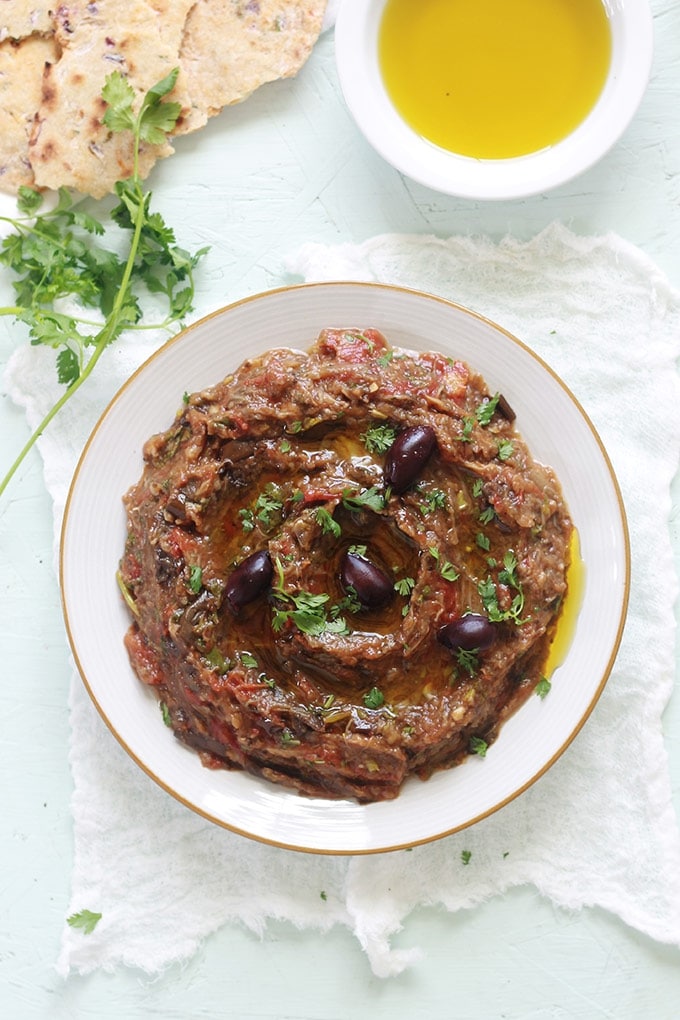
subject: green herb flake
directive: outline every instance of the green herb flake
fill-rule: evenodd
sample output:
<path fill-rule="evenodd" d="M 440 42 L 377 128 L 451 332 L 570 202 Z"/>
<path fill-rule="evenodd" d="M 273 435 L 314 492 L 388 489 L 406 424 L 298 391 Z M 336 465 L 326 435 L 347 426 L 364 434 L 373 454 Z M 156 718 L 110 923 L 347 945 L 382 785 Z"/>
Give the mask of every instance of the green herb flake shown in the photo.
<path fill-rule="evenodd" d="M 477 546 L 481 549 L 485 551 L 489 551 L 490 547 L 490 541 L 487 535 L 481 532 L 477 533 L 475 541 Z"/>
<path fill-rule="evenodd" d="M 323 534 L 329 534 L 336 538 L 340 537 L 341 533 L 341 525 L 336 521 L 331 513 L 323 507 L 319 507 L 316 512 L 315 517 L 317 523 L 320 527 Z"/>
<path fill-rule="evenodd" d="M 485 758 L 488 748 L 488 743 L 480 737 L 474 736 L 470 738 L 469 747 L 470 752 L 477 755 L 482 758 Z"/>
<path fill-rule="evenodd" d="M 470 441 L 475 424 L 475 417 L 467 415 L 462 418 L 462 426 L 461 435 L 458 437 L 460 441 L 466 442 Z"/>
<path fill-rule="evenodd" d="M 425 516 L 436 511 L 445 509 L 447 505 L 447 497 L 445 492 L 440 489 L 435 489 L 429 492 L 423 493 L 423 501 L 420 505 L 420 511 Z"/>
<path fill-rule="evenodd" d="M 198 565 L 189 565 L 189 579 L 188 584 L 191 591 L 195 594 L 200 592 L 203 582 L 203 575 L 202 568 Z"/>
<path fill-rule="evenodd" d="M 508 460 L 512 455 L 514 448 L 512 441 L 505 439 L 499 439 L 497 446 L 497 453 L 499 460 L 504 461 Z"/>
<path fill-rule="evenodd" d="M 86 935 L 91 934 L 101 919 L 102 915 L 100 912 L 93 912 L 87 909 L 84 909 L 67 917 L 67 923 L 70 927 L 80 930 Z"/>
<path fill-rule="evenodd" d="M 377 687 L 373 687 L 368 693 L 363 696 L 363 701 L 365 706 L 370 709 L 379 709 L 384 705 L 385 699 L 383 694 Z"/>
<path fill-rule="evenodd" d="M 550 680 L 543 676 L 542 676 L 534 689 L 536 694 L 543 700 L 550 692 L 552 685 Z"/>
<path fill-rule="evenodd" d="M 360 437 L 368 452 L 374 454 L 384 454 L 393 444 L 397 434 L 397 430 L 393 426 L 386 424 L 372 424 Z"/>
<path fill-rule="evenodd" d="M 416 582 L 413 577 L 404 577 L 404 578 L 397 580 L 394 585 L 395 592 L 404 597 L 409 597 L 412 592 Z"/>
<path fill-rule="evenodd" d="M 469 865 L 472 855 L 472 851 L 465 849 L 461 851 L 461 861 L 464 866 Z"/>
<path fill-rule="evenodd" d="M 482 511 L 480 513 L 478 518 L 480 523 L 484 525 L 489 524 L 495 519 L 496 515 L 495 511 L 493 507 L 489 505 Z"/>
<path fill-rule="evenodd" d="M 325 902 L 328 898 L 327 893 L 323 890 L 321 890 L 320 894 L 320 898 Z"/>
<path fill-rule="evenodd" d="M 475 414 L 478 423 L 483 426 L 487 426 L 491 421 L 496 410 L 500 398 L 500 394 L 496 393 L 493 398 L 484 400 L 476 409 Z"/>
<path fill-rule="evenodd" d="M 470 650 L 459 648 L 455 654 L 456 661 L 461 668 L 470 676 L 474 676 L 478 670 L 479 666 L 478 650 Z"/>
<path fill-rule="evenodd" d="M 166 702 L 162 701 L 159 704 L 160 711 L 164 724 L 168 727 L 172 727 L 172 722 L 170 712 Z"/>
<path fill-rule="evenodd" d="M 245 651 L 241 651 L 239 654 L 239 658 L 243 666 L 247 668 L 258 668 L 258 662 L 255 656 L 249 652 Z"/>
<path fill-rule="evenodd" d="M 374 486 L 354 494 L 348 489 L 343 490 L 342 495 L 342 502 L 346 509 L 352 511 L 368 509 L 378 512 L 382 511 L 385 507 L 386 503 L 386 496 Z"/>
<path fill-rule="evenodd" d="M 301 741 L 294 736 L 292 732 L 288 728 L 284 728 L 281 735 L 281 743 L 285 746 L 291 747 L 300 745 Z"/>

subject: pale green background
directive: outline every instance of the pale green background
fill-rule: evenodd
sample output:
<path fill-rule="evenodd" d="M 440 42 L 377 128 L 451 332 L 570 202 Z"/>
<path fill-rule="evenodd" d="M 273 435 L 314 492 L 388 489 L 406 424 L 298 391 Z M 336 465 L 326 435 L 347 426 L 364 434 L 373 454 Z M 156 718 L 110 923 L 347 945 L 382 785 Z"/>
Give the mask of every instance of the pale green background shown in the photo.
<path fill-rule="evenodd" d="M 52 518 L 35 454 L 0 505 L 0 769 L 3 778 L 0 797 L 0 1015 L 13 1020 L 40 1018 L 314 1018 L 508 1018 L 668 1018 L 680 1017 L 680 949 L 656 944 L 598 910 L 572 914 L 555 908 L 531 888 L 516 890 L 473 911 L 454 915 L 423 909 L 410 918 L 396 945 L 424 947 L 424 959 L 402 975 L 384 982 L 372 977 L 364 954 L 344 929 L 321 936 L 274 923 L 262 941 L 238 927 L 225 927 L 190 961 L 153 980 L 130 970 L 62 981 L 53 972 L 68 901 L 73 847 L 69 803 L 67 693 L 70 673 L 57 584 L 52 569 Z M 282 259 L 304 241 L 353 242 L 386 231 L 532 236 L 556 218 L 581 234 L 617 232 L 653 258 L 677 287 L 680 282 L 680 5 L 672 0 L 654 0 L 656 51 L 650 86 L 635 121 L 615 149 L 587 174 L 547 195 L 509 203 L 480 204 L 439 195 L 401 178 L 370 149 L 352 125 L 338 93 L 331 34 L 323 38 L 298 80 L 267 86 L 246 103 L 226 111 L 200 135 L 180 140 L 175 157 L 158 167 L 152 179 L 156 203 L 188 248 L 211 244 L 210 271 L 202 274 L 196 314 L 282 282 Z M 6 464 L 27 434 L 21 412 L 0 399 L 1 463 Z M 676 696 L 663 719 L 677 809 L 680 777 L 680 702 Z M 0 325 L 0 364 L 4 365 L 18 338 L 4 321 Z M 680 552 L 680 486 L 675 482 L 672 527 L 676 552 Z M 6 283 L 0 283 L 0 304 L 10 296 Z"/>

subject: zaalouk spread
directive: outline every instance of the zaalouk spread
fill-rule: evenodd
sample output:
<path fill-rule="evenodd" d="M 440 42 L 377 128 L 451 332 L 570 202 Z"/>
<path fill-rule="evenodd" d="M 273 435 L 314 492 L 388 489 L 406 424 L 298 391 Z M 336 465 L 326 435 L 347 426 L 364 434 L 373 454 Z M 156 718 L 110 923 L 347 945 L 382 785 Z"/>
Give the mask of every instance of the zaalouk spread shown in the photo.
<path fill-rule="evenodd" d="M 437 354 L 394 349 L 376 329 L 325 329 L 309 352 L 278 348 L 247 362 L 218 385 L 187 397 L 171 428 L 145 443 L 143 475 L 125 496 L 128 533 L 118 579 L 133 616 L 125 641 L 136 675 L 156 691 L 166 720 L 180 741 L 197 751 L 206 767 L 244 770 L 308 795 L 370 802 L 396 797 L 405 779 L 455 765 L 473 751 L 484 753 L 505 720 L 538 685 L 565 591 L 572 525 L 553 471 L 534 461 L 513 423 L 514 411 L 465 364 Z"/>

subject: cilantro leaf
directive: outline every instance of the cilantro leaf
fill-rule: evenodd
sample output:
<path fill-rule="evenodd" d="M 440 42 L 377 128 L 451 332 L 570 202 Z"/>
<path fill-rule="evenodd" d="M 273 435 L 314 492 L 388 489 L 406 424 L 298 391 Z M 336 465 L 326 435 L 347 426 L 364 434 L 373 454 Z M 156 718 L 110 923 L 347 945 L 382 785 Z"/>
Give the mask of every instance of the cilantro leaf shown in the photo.
<path fill-rule="evenodd" d="M 485 757 L 488 749 L 488 745 L 486 741 L 476 735 L 470 738 L 469 747 L 470 752 L 475 754 L 482 758 Z"/>
<path fill-rule="evenodd" d="M 363 696 L 363 700 L 366 707 L 372 709 L 377 709 L 383 706 L 385 699 L 383 694 L 377 687 L 373 687 L 368 693 Z"/>
<path fill-rule="evenodd" d="M 552 687 L 551 681 L 545 677 L 543 675 L 534 688 L 535 693 L 543 700 L 549 693 Z"/>
<path fill-rule="evenodd" d="M 13 284 L 16 306 L 0 309 L 0 314 L 10 314 L 27 326 L 31 343 L 47 345 L 57 350 L 57 378 L 67 389 L 40 422 L 0 483 L 1 496 L 26 455 L 62 407 L 88 379 L 106 348 L 126 330 L 139 327 L 147 295 L 161 295 L 166 308 L 165 318 L 155 326 L 170 331 L 191 311 L 194 293 L 193 272 L 207 251 L 205 247 L 191 255 L 176 243 L 174 233 L 159 214 L 150 211 L 151 192 L 144 192 L 137 167 L 141 141 L 160 143 L 175 125 L 180 112 L 179 104 L 162 101 L 176 83 L 177 68 L 139 98 L 125 76 L 116 70 L 107 77 L 101 94 L 106 106 L 102 120 L 112 133 L 131 132 L 133 144 L 133 173 L 129 180 L 116 182 L 117 203 L 106 225 L 81 204 L 76 205 L 68 190 L 62 187 L 52 208 L 43 211 L 43 196 L 32 188 L 19 188 L 18 205 L 21 218 L 3 218 L 14 229 L 0 243 L 0 263 L 17 275 Z M 56 309 L 62 299 L 80 308 L 68 315 Z M 111 247 L 98 239 L 112 239 Z M 85 308 L 95 312 L 84 316 Z"/>
<path fill-rule="evenodd" d="M 135 119 L 133 111 L 133 105 L 135 98 L 135 92 L 125 76 L 118 72 L 112 72 L 106 79 L 102 92 L 102 98 L 109 105 L 103 116 L 103 123 L 115 133 L 126 131 L 133 131 L 135 126 Z"/>
<path fill-rule="evenodd" d="M 372 424 L 367 429 L 360 437 L 366 448 L 369 453 L 380 454 L 384 454 L 393 444 L 397 434 L 396 427 L 384 424 Z"/>
<path fill-rule="evenodd" d="M 345 507 L 350 510 L 355 510 L 370 509 L 378 513 L 385 508 L 385 495 L 376 488 L 378 487 L 374 486 L 353 495 L 349 489 L 343 490 L 342 497 L 342 502 Z"/>
<path fill-rule="evenodd" d="M 70 927 L 77 929 L 82 930 L 84 935 L 91 934 L 103 915 L 98 912 L 93 912 L 87 909 L 82 910 L 67 917 L 67 922 Z"/>

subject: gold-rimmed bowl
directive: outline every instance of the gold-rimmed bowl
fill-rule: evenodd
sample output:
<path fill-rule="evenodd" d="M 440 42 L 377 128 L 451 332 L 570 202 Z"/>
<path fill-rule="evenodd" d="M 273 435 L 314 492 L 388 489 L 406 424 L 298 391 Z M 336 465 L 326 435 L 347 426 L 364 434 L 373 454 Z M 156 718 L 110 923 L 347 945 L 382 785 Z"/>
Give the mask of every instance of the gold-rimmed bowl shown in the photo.
<path fill-rule="evenodd" d="M 623 628 L 629 588 L 629 554 L 625 515 L 616 479 L 599 437 L 576 399 L 551 369 L 518 339 L 494 323 L 454 303 L 419 292 L 379 284 L 329 283 L 304 285 L 271 291 L 237 302 L 192 325 L 150 358 L 125 384 L 98 422 L 80 459 L 68 497 L 62 533 L 60 570 L 63 605 L 69 640 L 85 686 L 109 728 L 137 764 L 178 801 L 221 826 L 270 844 L 317 853 L 358 854 L 408 847 L 457 831 L 501 808 L 539 778 L 574 739 L 596 703 L 612 667 Z M 583 589 L 580 610 L 566 655 L 554 673 L 549 697 L 530 699 L 505 725 L 488 754 L 422 781 L 409 779 L 396 800 L 368 805 L 303 797 L 252 775 L 203 768 L 197 754 L 177 742 L 160 717 L 157 699 L 132 672 L 122 640 L 130 620 L 114 579 L 127 534 L 122 496 L 142 473 L 142 446 L 148 437 L 170 426 L 184 393 L 213 385 L 248 358 L 275 346 L 308 348 L 324 326 L 371 326 L 381 329 L 391 344 L 409 349 L 435 350 L 468 362 L 494 390 L 502 391 L 517 414 L 517 426 L 536 458 L 555 468 L 578 532 L 583 566 Z"/>

